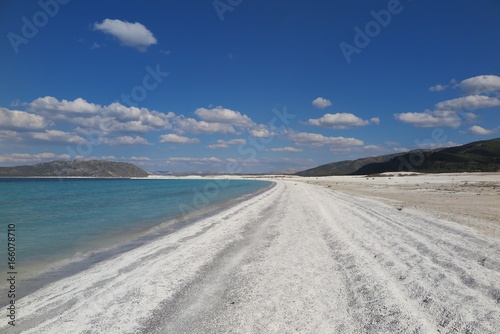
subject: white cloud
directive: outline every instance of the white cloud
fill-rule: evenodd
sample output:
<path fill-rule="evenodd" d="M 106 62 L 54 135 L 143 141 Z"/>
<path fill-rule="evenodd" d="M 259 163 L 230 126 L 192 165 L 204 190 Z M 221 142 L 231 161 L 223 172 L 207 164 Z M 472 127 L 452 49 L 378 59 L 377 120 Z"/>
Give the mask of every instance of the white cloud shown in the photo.
<path fill-rule="evenodd" d="M 10 130 L 14 129 L 21 130 L 35 130 L 44 129 L 48 126 L 48 122 L 46 121 L 44 117 L 26 112 L 22 111 L 15 110 L 11 110 L 4 108 L 0 107 L 0 129 L 6 129 Z"/>
<path fill-rule="evenodd" d="M 317 108 L 320 109 L 324 109 L 332 105 L 331 101 L 322 97 L 319 97 L 312 101 L 312 105 Z"/>
<path fill-rule="evenodd" d="M 115 19 L 106 19 L 101 23 L 93 23 L 94 30 L 98 30 L 115 37 L 124 45 L 132 47 L 144 52 L 150 45 L 157 44 L 157 41 L 152 32 L 146 28 L 143 24 L 136 22 L 132 23 Z"/>
<path fill-rule="evenodd" d="M 10 144 L 14 143 L 15 142 L 21 142 L 23 139 L 18 132 L 11 130 L 0 130 L 0 142 L 7 142 Z"/>
<path fill-rule="evenodd" d="M 119 160 L 114 156 L 112 155 L 104 156 L 95 156 L 81 155 L 77 155 L 71 158 L 78 160 L 108 160 L 115 161 Z"/>
<path fill-rule="evenodd" d="M 244 139 L 232 139 L 227 141 L 223 140 L 217 140 L 217 144 L 213 144 L 207 146 L 212 149 L 222 148 L 226 148 L 230 145 L 241 145 L 246 144 L 246 140 Z"/>
<path fill-rule="evenodd" d="M 82 144 L 87 143 L 87 140 L 80 136 L 70 133 L 58 130 L 47 130 L 44 132 L 38 132 L 32 133 L 32 138 L 39 140 L 57 143 L 61 143 Z"/>
<path fill-rule="evenodd" d="M 29 104 L 30 110 L 42 115 L 48 119 L 74 124 L 84 129 L 91 129 L 101 131 L 105 133 L 115 132 L 144 133 L 155 130 L 172 129 L 170 122 L 175 116 L 172 112 L 166 114 L 145 108 L 127 107 L 119 103 L 113 103 L 107 106 L 103 106 L 88 102 L 82 98 L 78 98 L 73 101 L 63 100 L 60 101 L 53 97 L 47 96 L 35 100 Z"/>
<path fill-rule="evenodd" d="M 273 136 L 277 135 L 276 134 L 275 132 L 271 131 L 266 127 L 262 125 L 260 125 L 254 129 L 250 130 L 250 134 L 254 137 L 259 138 L 267 138 Z"/>
<path fill-rule="evenodd" d="M 187 144 L 191 144 L 198 143 L 200 139 L 194 138 L 190 138 L 182 136 L 175 134 L 166 134 L 160 136 L 160 142 L 163 143 L 170 143 Z"/>
<path fill-rule="evenodd" d="M 442 110 L 472 110 L 500 106 L 500 99 L 481 95 L 471 95 L 467 96 L 440 102 L 435 105 L 437 109 Z"/>
<path fill-rule="evenodd" d="M 212 123 L 204 121 L 198 121 L 192 118 L 186 118 L 181 115 L 174 119 L 174 122 L 178 129 L 176 129 L 182 133 L 186 132 L 191 133 L 209 133 L 207 134 L 216 133 L 230 133 L 234 134 L 237 132 L 231 124 L 223 123 Z"/>
<path fill-rule="evenodd" d="M 437 84 L 437 85 L 429 87 L 429 91 L 434 92 L 439 92 L 444 90 L 450 85 L 445 85 Z"/>
<path fill-rule="evenodd" d="M 139 136 L 131 137 L 133 136 L 119 136 L 121 137 L 113 138 L 103 138 L 102 143 L 113 146 L 116 145 L 145 145 L 149 144 L 147 140 Z"/>
<path fill-rule="evenodd" d="M 344 129 L 368 125 L 371 122 L 377 124 L 381 123 L 380 122 L 379 118 L 373 118 L 369 121 L 367 120 L 363 120 L 353 114 L 349 113 L 342 113 L 330 114 L 328 113 L 320 118 L 316 119 L 309 119 L 306 124 L 329 128 L 340 129 Z"/>
<path fill-rule="evenodd" d="M 196 109 L 195 114 L 203 121 L 214 123 L 219 123 L 230 124 L 234 126 L 245 127 L 250 127 L 254 125 L 253 121 L 246 115 L 240 113 L 240 112 L 218 106 L 218 107 L 211 109 L 200 108 Z"/>
<path fill-rule="evenodd" d="M 418 144 L 417 147 L 421 148 L 422 149 L 431 149 L 444 148 L 456 146 L 457 146 L 461 145 L 451 141 L 447 141 L 449 142 L 440 142 L 442 143 L 436 142 L 427 142 Z"/>
<path fill-rule="evenodd" d="M 269 151 L 276 152 L 301 152 L 304 150 L 292 147 L 282 147 L 280 148 L 273 148 L 269 149 Z"/>
<path fill-rule="evenodd" d="M 219 163 L 223 161 L 218 158 L 211 156 L 213 157 L 204 158 L 184 157 L 173 157 L 166 159 L 167 163 L 183 163 L 202 164 L 206 164 Z"/>
<path fill-rule="evenodd" d="M 219 106 L 211 109 L 201 108 L 196 109 L 195 113 L 200 120 L 198 120 L 181 116 L 176 117 L 174 121 L 178 132 L 182 133 L 186 132 L 191 133 L 226 133 L 237 134 L 236 128 L 248 129 L 256 126 L 256 124 L 246 115 L 236 111 Z"/>
<path fill-rule="evenodd" d="M 108 155 L 110 156 L 102 156 L 93 158 L 87 157 L 83 159 L 85 160 L 109 160 L 114 161 L 118 159 L 114 156 L 112 155 Z"/>
<path fill-rule="evenodd" d="M 405 147 L 396 147 L 392 149 L 393 151 L 398 153 L 401 152 L 406 152 L 410 151 L 410 149 Z"/>
<path fill-rule="evenodd" d="M 336 137 L 327 137 L 321 134 L 314 133 L 300 132 L 291 132 L 288 139 L 293 140 L 294 144 L 300 145 L 317 147 L 326 145 L 347 146 L 360 146 L 364 145 L 363 141 L 354 138 Z"/>
<path fill-rule="evenodd" d="M 480 126 L 474 125 L 468 129 L 468 132 L 475 135 L 489 135 L 493 133 L 494 133 L 494 131 L 485 129 L 484 128 Z"/>
<path fill-rule="evenodd" d="M 65 159 L 70 159 L 70 156 L 67 154 L 56 155 L 56 154 L 49 152 L 43 152 L 45 153 L 34 154 L 18 153 L 14 153 L 6 155 L 0 156 L 0 162 L 5 163 L 15 163 L 32 164 L 37 163 L 44 160 Z"/>
<path fill-rule="evenodd" d="M 135 161 L 150 161 L 151 159 L 147 157 L 142 156 L 140 157 L 133 156 L 128 159 L 128 160 Z"/>
<path fill-rule="evenodd" d="M 473 95 L 471 94 L 478 95 L 476 94 L 492 93 L 496 91 L 500 91 L 500 76 L 492 75 L 482 75 L 480 76 L 472 77 L 464 80 L 457 85 L 467 93 Z"/>
<path fill-rule="evenodd" d="M 104 130 L 109 127 L 109 131 L 127 129 L 134 131 L 133 128 L 138 128 L 142 132 L 154 130 L 170 129 L 171 127 L 170 120 L 174 118 L 175 114 L 171 112 L 167 113 L 167 114 L 159 112 L 155 110 L 148 110 L 147 108 L 127 107 L 119 103 L 114 103 L 103 107 L 102 113 L 106 120 L 112 123 L 108 125 L 104 125 Z M 102 123 L 99 128 L 103 129 Z M 143 129 L 140 128 L 142 125 Z"/>
<path fill-rule="evenodd" d="M 369 151 L 373 151 L 380 152 L 385 151 L 387 150 L 383 147 L 378 145 L 367 145 L 363 147 L 364 150 Z"/>
<path fill-rule="evenodd" d="M 69 101 L 64 99 L 60 101 L 53 97 L 49 96 L 38 98 L 28 105 L 35 111 L 49 111 L 54 117 L 55 115 L 53 114 L 59 112 L 63 114 L 79 114 L 83 116 L 87 115 L 88 116 L 93 115 L 99 112 L 102 108 L 101 106 L 93 103 L 90 103 L 85 100 L 81 98 L 78 98 L 73 101 Z"/>
<path fill-rule="evenodd" d="M 478 116 L 475 114 L 471 112 L 467 112 L 469 113 L 465 113 L 465 115 L 468 119 L 472 119 L 472 120 L 477 118 Z"/>
<path fill-rule="evenodd" d="M 455 127 L 460 126 L 461 122 L 459 115 L 455 111 L 439 110 L 431 111 L 427 110 L 427 111 L 419 113 L 420 112 L 412 112 L 396 114 L 394 115 L 397 120 L 413 125 L 417 127 L 437 127 L 441 126 L 450 127 Z"/>

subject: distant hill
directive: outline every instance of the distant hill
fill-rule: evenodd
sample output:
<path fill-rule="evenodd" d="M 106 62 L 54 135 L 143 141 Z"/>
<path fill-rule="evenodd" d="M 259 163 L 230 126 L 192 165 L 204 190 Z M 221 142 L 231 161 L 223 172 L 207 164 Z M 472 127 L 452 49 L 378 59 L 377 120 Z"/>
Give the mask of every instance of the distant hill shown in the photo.
<path fill-rule="evenodd" d="M 398 154 L 384 155 L 380 156 L 372 157 L 361 158 L 356 160 L 349 160 L 331 163 L 323 165 L 296 173 L 295 175 L 304 176 L 319 176 L 342 175 L 349 175 L 354 173 L 364 166 L 373 163 L 378 163 L 387 161 L 405 153 L 396 153 Z"/>
<path fill-rule="evenodd" d="M 301 172 L 295 175 L 308 176 L 349 175 L 366 175 L 387 172 L 410 171 L 429 173 L 477 172 L 500 172 L 500 137 L 496 139 L 474 142 L 460 146 L 454 147 L 431 150 L 414 150 L 409 152 L 391 155 L 360 159 L 353 161 L 345 161 L 324 165 Z"/>
<path fill-rule="evenodd" d="M 30 165 L 10 167 L 0 167 L 0 177 L 35 177 L 39 176 L 50 177 L 123 177 L 145 177 L 150 174 L 131 163 L 129 163 L 95 160 L 81 161 L 83 160 L 75 160 L 69 161 L 55 160 L 57 161 L 46 162 Z"/>

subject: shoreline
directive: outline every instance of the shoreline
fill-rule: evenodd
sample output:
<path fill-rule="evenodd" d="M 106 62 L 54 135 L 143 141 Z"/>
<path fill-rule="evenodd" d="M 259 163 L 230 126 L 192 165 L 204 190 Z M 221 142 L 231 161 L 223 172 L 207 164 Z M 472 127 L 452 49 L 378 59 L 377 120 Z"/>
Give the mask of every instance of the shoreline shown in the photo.
<path fill-rule="evenodd" d="M 473 331 L 492 334 L 500 324 L 498 306 L 500 266 L 497 255 L 500 251 L 500 240 L 483 236 L 462 225 L 436 218 L 416 210 L 399 210 L 376 199 L 348 195 L 329 188 L 292 179 L 275 182 L 273 186 L 230 207 L 201 219 L 181 229 L 99 263 L 84 271 L 52 283 L 17 301 L 19 318 L 11 333 L 105 332 L 109 333 L 256 332 L 402 332 Z M 0 323 L 0 331 L 6 328 L 4 323 Z"/>
<path fill-rule="evenodd" d="M 424 212 L 439 219 L 447 220 L 468 227 L 485 236 L 500 239 L 500 208 L 498 204 L 500 200 L 500 172 L 431 173 L 403 172 L 389 172 L 375 175 L 353 175 L 308 177 L 292 175 L 253 175 L 191 176 L 187 178 L 211 178 L 215 179 L 222 177 L 230 179 L 263 180 L 273 181 L 284 180 L 314 184 L 351 195 L 374 199 L 390 205 L 399 210 L 415 210 Z"/>
<path fill-rule="evenodd" d="M 86 250 L 82 253 L 78 253 L 64 259 L 48 262 L 44 264 L 28 264 L 26 269 L 22 267 L 18 269 L 18 280 L 17 285 L 23 287 L 16 293 L 17 299 L 27 296 L 46 286 L 63 279 L 80 273 L 96 265 L 130 251 L 148 244 L 168 235 L 176 232 L 198 221 L 217 214 L 253 197 L 275 186 L 274 182 L 270 182 L 270 184 L 244 194 L 235 198 L 226 199 L 219 202 L 214 202 L 188 213 L 180 213 L 176 216 L 144 229 L 132 232 L 126 235 L 114 236 L 112 246 L 99 244 L 97 249 Z M 3 282 L 0 288 L 0 296 L 6 296 L 8 289 L 3 287 Z M 29 270 L 25 274 L 23 270 Z M 74 177 L 69 177 L 69 179 L 74 179 Z"/>

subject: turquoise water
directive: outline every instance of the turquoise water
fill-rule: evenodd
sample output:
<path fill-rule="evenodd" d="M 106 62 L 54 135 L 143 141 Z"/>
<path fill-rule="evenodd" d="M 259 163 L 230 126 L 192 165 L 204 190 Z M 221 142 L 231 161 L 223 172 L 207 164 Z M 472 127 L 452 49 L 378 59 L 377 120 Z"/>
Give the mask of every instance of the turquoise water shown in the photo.
<path fill-rule="evenodd" d="M 160 226 L 164 226 L 173 221 L 183 221 L 187 214 L 194 211 L 221 206 L 226 202 L 269 185 L 270 182 L 247 180 L 161 179 L 146 180 L 140 179 L 0 179 L 0 258 L 7 259 L 7 229 L 9 224 L 15 224 L 16 246 L 16 270 L 36 271 L 63 260 L 72 260 L 127 241 L 143 237 Z M 182 225 L 174 225 L 176 229 Z"/>

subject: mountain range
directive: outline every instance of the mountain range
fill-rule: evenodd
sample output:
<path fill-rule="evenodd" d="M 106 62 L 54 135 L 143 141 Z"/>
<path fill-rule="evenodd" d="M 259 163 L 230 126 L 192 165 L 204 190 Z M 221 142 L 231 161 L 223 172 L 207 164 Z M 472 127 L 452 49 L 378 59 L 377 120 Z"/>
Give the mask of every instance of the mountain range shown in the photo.
<path fill-rule="evenodd" d="M 120 178 L 139 177 L 146 177 L 150 174 L 131 163 L 115 162 L 110 161 L 92 160 L 82 161 L 84 160 L 72 160 L 70 161 L 56 160 L 55 161 L 39 163 L 34 165 L 29 165 L 10 167 L 0 167 L 0 177 L 116 177 Z"/>
<path fill-rule="evenodd" d="M 303 176 L 357 175 L 366 175 L 387 172 L 410 171 L 426 173 L 445 173 L 468 172 L 500 172 L 500 138 L 474 142 L 460 146 L 427 150 L 416 150 L 400 153 L 330 163 L 296 173 L 296 175 Z"/>

